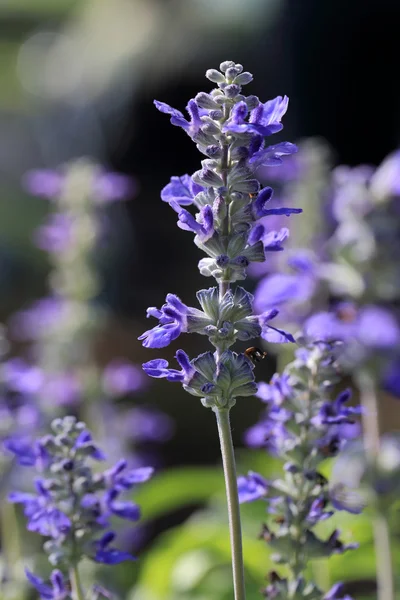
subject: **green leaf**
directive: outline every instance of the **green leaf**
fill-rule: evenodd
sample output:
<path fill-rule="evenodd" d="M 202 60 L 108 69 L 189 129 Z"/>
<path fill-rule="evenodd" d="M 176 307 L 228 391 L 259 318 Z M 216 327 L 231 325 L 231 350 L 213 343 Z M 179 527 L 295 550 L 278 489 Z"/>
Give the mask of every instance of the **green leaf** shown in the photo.
<path fill-rule="evenodd" d="M 231 556 L 228 523 L 223 521 L 219 515 L 214 515 L 208 511 L 197 515 L 183 525 L 162 535 L 143 560 L 137 586 L 130 597 L 131 600 L 163 600 L 176 598 L 178 592 L 186 592 L 191 589 L 195 589 L 210 570 L 220 566 L 230 566 Z M 258 588 L 262 585 L 265 574 L 271 566 L 267 550 L 263 544 L 251 535 L 243 534 L 243 544 L 245 567 L 247 574 Z M 182 581 L 182 572 L 184 576 Z"/>
<path fill-rule="evenodd" d="M 143 520 L 155 518 L 166 512 L 191 504 L 207 502 L 214 494 L 224 491 L 224 484 L 222 468 L 216 467 L 184 467 L 172 469 L 157 475 L 138 490 L 135 494 L 135 500 L 142 508 L 142 516 Z"/>

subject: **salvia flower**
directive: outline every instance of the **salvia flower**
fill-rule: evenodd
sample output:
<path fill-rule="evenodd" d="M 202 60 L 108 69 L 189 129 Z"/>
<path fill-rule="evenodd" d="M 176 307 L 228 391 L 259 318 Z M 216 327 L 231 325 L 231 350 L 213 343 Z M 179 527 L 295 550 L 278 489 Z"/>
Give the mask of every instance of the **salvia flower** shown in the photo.
<path fill-rule="evenodd" d="M 240 501 L 247 502 L 262 499 L 266 502 L 269 518 L 268 525 L 263 526 L 261 537 L 271 548 L 273 560 L 289 567 L 290 576 L 286 579 L 277 578 L 267 589 L 266 597 L 292 597 L 289 590 L 302 589 L 306 597 L 317 599 L 343 597 L 337 595 L 342 588 L 334 589 L 326 595 L 313 584 L 304 582 L 304 570 L 308 560 L 317 557 L 326 557 L 355 548 L 358 544 L 345 544 L 340 540 L 338 531 L 334 530 L 329 538 L 324 540 L 315 535 L 314 528 L 318 523 L 327 520 L 339 509 L 355 513 L 360 512 L 362 506 L 349 506 L 338 501 L 337 494 L 333 495 L 328 481 L 320 472 L 320 465 L 328 457 L 336 456 L 348 440 L 356 437 L 360 429 L 356 420 L 361 411 L 359 407 L 349 406 L 350 391 L 346 390 L 333 399 L 329 400 L 329 390 L 338 380 L 338 360 L 342 345 L 320 342 L 298 348 L 294 362 L 288 365 L 282 375 L 275 375 L 270 384 L 260 384 L 258 394 L 267 407 L 261 422 L 246 435 L 252 444 L 265 448 L 284 461 L 284 477 L 269 481 L 253 471 L 238 480 Z"/>
<path fill-rule="evenodd" d="M 180 382 L 188 393 L 199 398 L 204 406 L 212 409 L 216 415 L 223 457 L 230 518 L 235 588 L 235 598 L 245 598 L 240 538 L 240 522 L 233 451 L 229 423 L 229 411 L 239 398 L 254 395 L 257 390 L 252 359 L 245 354 L 232 351 L 231 346 L 237 341 L 248 341 L 260 336 L 269 341 L 277 343 L 294 342 L 293 336 L 269 324 L 279 312 L 272 306 L 258 315 L 253 310 L 253 296 L 240 286 L 232 289 L 231 284 L 245 279 L 251 262 L 265 262 L 267 256 L 282 249 L 290 231 L 283 227 L 277 231 L 268 225 L 268 219 L 300 213 L 300 208 L 270 207 L 272 188 L 261 189 L 255 174 L 260 165 L 281 165 L 284 156 L 293 154 L 298 149 L 289 141 L 267 146 L 265 139 L 283 128 L 281 121 L 288 108 L 288 98 L 280 96 L 263 104 L 256 96 L 244 96 L 241 88 L 252 81 L 252 75 L 244 71 L 242 65 L 227 60 L 220 65 L 220 70 L 209 69 L 205 76 L 218 86 L 209 92 L 201 92 L 187 104 L 188 119 L 178 110 L 156 99 L 155 105 L 158 110 L 169 115 L 172 124 L 182 128 L 205 157 L 196 173 L 172 178 L 161 193 L 161 197 L 178 214 L 178 227 L 194 234 L 194 242 L 206 255 L 198 264 L 201 275 L 216 279 L 218 286 L 198 291 L 197 296 L 201 310 L 190 307 L 173 294 L 168 294 L 162 309 L 148 308 L 148 315 L 157 318 L 160 323 L 139 337 L 145 347 L 162 348 L 172 342 L 182 333 L 197 333 L 207 336 L 215 350 L 203 353 L 191 360 L 183 350 L 177 350 L 176 358 L 181 370 L 171 368 L 165 359 L 154 359 L 142 364 L 148 376 Z"/>
<path fill-rule="evenodd" d="M 8 501 L 23 505 L 28 529 L 48 538 L 43 547 L 51 564 L 65 573 L 86 557 L 96 562 L 114 564 L 134 558 L 130 553 L 119 550 L 114 544 L 116 535 L 112 528 L 113 517 L 136 523 L 140 517 L 140 508 L 130 500 L 124 499 L 123 494 L 151 477 L 153 468 L 129 469 L 125 460 L 121 460 L 113 467 L 102 472 L 93 469 L 92 461 L 103 461 L 105 456 L 95 443 L 85 424 L 71 417 L 53 420 L 52 427 L 53 433 L 37 439 L 30 449 L 31 459 L 29 466 L 36 470 L 35 493 L 11 492 Z M 46 584 L 35 575 L 28 573 L 28 578 L 44 598 L 61 598 L 66 589 L 63 577 L 59 570 L 54 570 L 50 584 Z"/>
<path fill-rule="evenodd" d="M 68 585 L 61 571 L 57 569 L 54 569 L 50 576 L 50 580 L 49 583 L 45 583 L 43 579 L 26 569 L 26 575 L 28 580 L 44 600 L 64 600 L 69 598 L 71 593 Z"/>

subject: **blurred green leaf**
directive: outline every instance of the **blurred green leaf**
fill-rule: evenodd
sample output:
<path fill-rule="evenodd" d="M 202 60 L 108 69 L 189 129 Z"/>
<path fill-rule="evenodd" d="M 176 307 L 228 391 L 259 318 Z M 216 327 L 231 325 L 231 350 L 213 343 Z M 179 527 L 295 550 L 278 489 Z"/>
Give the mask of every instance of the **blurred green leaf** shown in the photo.
<path fill-rule="evenodd" d="M 179 591 L 186 592 L 199 585 L 202 578 L 217 566 L 230 565 L 231 555 L 228 525 L 228 521 L 224 522 L 208 511 L 196 515 L 182 526 L 167 532 L 161 536 L 151 550 L 142 561 L 142 566 L 137 585 L 131 598 L 145 600 L 175 598 L 175 592 Z M 243 545 L 246 571 L 258 587 L 262 585 L 264 576 L 271 565 L 266 548 L 256 538 L 243 534 Z"/>
<path fill-rule="evenodd" d="M 21 14 L 25 15 L 30 14 L 34 15 L 38 14 L 43 15 L 51 15 L 65 12 L 78 5 L 78 0 L 58 0 L 56 1 L 52 0 L 3 0 L 0 4 L 0 15 L 17 14 Z M 80 0 L 80 4 L 83 5 L 83 0 Z"/>
<path fill-rule="evenodd" d="M 223 491 L 224 485 L 222 470 L 217 467 L 184 467 L 172 469 L 157 475 L 135 493 L 135 500 L 142 508 L 143 519 L 150 519 L 155 518 L 166 512 L 179 508 L 186 505 L 205 502 L 217 493 Z"/>

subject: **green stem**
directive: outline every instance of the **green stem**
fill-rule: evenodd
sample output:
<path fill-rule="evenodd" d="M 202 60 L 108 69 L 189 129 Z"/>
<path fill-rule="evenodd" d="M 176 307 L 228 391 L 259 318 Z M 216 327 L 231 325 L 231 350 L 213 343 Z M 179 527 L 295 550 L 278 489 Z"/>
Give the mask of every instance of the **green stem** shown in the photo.
<path fill-rule="evenodd" d="M 70 570 L 70 578 L 72 597 L 73 600 L 85 600 L 85 598 L 82 587 L 78 566 L 74 565 Z"/>
<path fill-rule="evenodd" d="M 371 463 L 375 463 L 376 456 L 378 455 L 380 446 L 380 437 L 379 414 L 377 397 L 373 378 L 366 371 L 362 371 L 359 375 L 357 381 L 360 394 L 360 400 L 363 408 L 362 417 L 363 432 L 365 443 L 365 451 Z"/>
<path fill-rule="evenodd" d="M 394 580 L 391 548 L 390 539 L 390 532 L 388 520 L 383 512 L 381 511 L 375 514 L 373 521 L 374 540 L 376 556 L 377 582 L 378 590 L 378 600 L 395 600 Z"/>
<path fill-rule="evenodd" d="M 377 586 L 378 588 L 378 600 L 395 600 L 393 565 L 390 538 L 390 531 L 387 516 L 378 508 L 374 513 L 373 522 L 374 542 L 376 558 Z M 362 419 L 365 444 L 365 450 L 369 463 L 375 468 L 376 459 L 379 453 L 380 445 L 379 411 L 374 379 L 367 371 L 362 371 L 358 378 L 358 385 L 360 393 L 360 398 L 363 409 Z"/>
<path fill-rule="evenodd" d="M 239 500 L 238 493 L 235 459 L 230 426 L 229 415 L 229 409 L 222 409 L 216 408 L 215 412 L 217 420 L 226 489 L 232 557 L 232 565 L 234 589 L 234 596 L 235 600 L 245 600 L 245 589 L 243 555 Z"/>
<path fill-rule="evenodd" d="M 15 505 L 9 502 L 3 497 L 1 501 L 2 548 L 3 557 L 8 571 L 8 575 L 12 578 L 16 575 L 15 571 L 22 558 L 22 554 L 20 544 L 20 539 L 18 522 Z"/>

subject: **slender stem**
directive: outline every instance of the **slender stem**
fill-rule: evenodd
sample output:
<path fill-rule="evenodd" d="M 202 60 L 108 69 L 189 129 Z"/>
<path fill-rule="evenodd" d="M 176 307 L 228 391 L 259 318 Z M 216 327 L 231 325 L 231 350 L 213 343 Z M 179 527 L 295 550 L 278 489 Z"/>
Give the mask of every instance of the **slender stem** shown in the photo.
<path fill-rule="evenodd" d="M 230 286 L 230 282 L 228 281 L 220 281 L 219 284 L 219 296 L 221 301 L 225 294 L 228 290 Z"/>
<path fill-rule="evenodd" d="M 85 598 L 82 587 L 78 566 L 74 565 L 70 570 L 70 577 L 72 596 L 73 600 L 85 600 Z"/>
<path fill-rule="evenodd" d="M 390 538 L 390 532 L 388 520 L 383 511 L 379 511 L 374 516 L 373 522 L 374 540 L 376 556 L 377 581 L 378 591 L 378 600 L 395 600 L 394 579 L 392 557 Z"/>
<path fill-rule="evenodd" d="M 215 408 L 218 428 L 226 489 L 232 557 L 232 565 L 234 589 L 234 596 L 235 600 L 245 600 L 245 589 L 243 555 L 239 500 L 238 495 L 237 481 L 235 459 L 230 426 L 229 415 L 229 409 L 221 409 Z"/>
<path fill-rule="evenodd" d="M 378 595 L 378 600 L 395 600 L 393 565 L 390 538 L 390 531 L 387 517 L 382 510 L 378 507 L 375 511 L 373 519 L 374 543 L 375 547 Z M 362 419 L 365 444 L 365 450 L 369 463 L 374 467 L 380 447 L 380 436 L 378 403 L 374 380 L 367 371 L 362 371 L 358 378 L 358 385 L 360 393 L 360 398 L 363 409 Z"/>
<path fill-rule="evenodd" d="M 365 370 L 359 374 L 357 383 L 360 393 L 360 400 L 363 408 L 362 417 L 363 431 L 365 443 L 365 451 L 370 461 L 374 463 L 380 447 L 380 438 L 379 415 L 378 404 L 374 382 L 373 378 Z"/>

